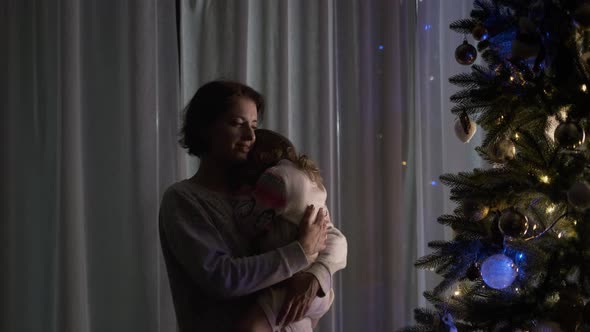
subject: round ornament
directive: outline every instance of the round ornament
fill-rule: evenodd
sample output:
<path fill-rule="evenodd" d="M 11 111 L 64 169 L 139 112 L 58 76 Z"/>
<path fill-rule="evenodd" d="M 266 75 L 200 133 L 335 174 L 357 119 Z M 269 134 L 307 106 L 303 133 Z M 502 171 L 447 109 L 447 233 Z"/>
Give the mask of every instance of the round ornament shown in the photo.
<path fill-rule="evenodd" d="M 478 41 L 482 41 L 487 39 L 489 35 L 487 30 L 483 25 L 479 24 L 473 28 L 472 33 L 473 38 Z"/>
<path fill-rule="evenodd" d="M 508 256 L 501 254 L 497 254 L 487 258 L 482 264 L 480 269 L 482 278 L 489 287 L 496 289 L 503 289 L 510 286 L 514 281 L 518 274 L 514 262 Z"/>
<path fill-rule="evenodd" d="M 497 163 L 504 163 L 515 158 L 516 152 L 516 148 L 514 143 L 509 139 L 502 139 L 491 145 L 488 150 L 488 154 L 490 158 L 493 161 Z"/>
<path fill-rule="evenodd" d="M 578 123 L 571 121 L 567 121 L 559 124 L 555 130 L 554 137 L 557 143 L 561 146 L 568 149 L 574 149 L 584 143 L 585 139 L 585 133 L 582 127 Z"/>
<path fill-rule="evenodd" d="M 469 44 L 467 40 L 464 40 L 464 42 L 456 48 L 455 55 L 456 60 L 459 64 L 466 65 L 470 65 L 474 63 L 477 57 L 477 50 L 473 45 Z"/>
<path fill-rule="evenodd" d="M 579 181 L 574 184 L 570 188 L 567 193 L 567 198 L 569 203 L 573 206 L 580 209 L 585 209 L 590 207 L 590 186 L 587 182 L 583 181 Z"/>
<path fill-rule="evenodd" d="M 528 228 L 528 220 L 526 216 L 519 212 L 514 208 L 507 208 L 501 212 L 501 215 L 499 221 L 499 228 L 502 233 L 506 236 L 515 237 L 521 237 L 527 232 Z"/>
<path fill-rule="evenodd" d="M 455 122 L 454 130 L 457 137 L 464 143 L 468 143 L 477 131 L 477 127 L 475 122 L 469 119 L 468 114 L 462 114 Z"/>
<path fill-rule="evenodd" d="M 582 29 L 586 29 L 590 28 L 590 4 L 586 3 L 584 3 L 579 6 L 574 12 L 573 16 L 576 22 Z"/>

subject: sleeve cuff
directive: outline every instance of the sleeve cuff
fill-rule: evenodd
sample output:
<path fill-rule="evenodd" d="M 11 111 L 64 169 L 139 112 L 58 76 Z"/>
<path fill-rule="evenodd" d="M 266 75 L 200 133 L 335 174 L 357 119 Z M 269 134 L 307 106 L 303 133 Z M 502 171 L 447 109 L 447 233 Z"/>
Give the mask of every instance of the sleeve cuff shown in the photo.
<path fill-rule="evenodd" d="M 302 247 L 298 241 L 295 241 L 283 247 L 277 249 L 282 257 L 283 263 L 289 271 L 290 276 L 300 271 L 309 265 L 309 263 Z"/>
<path fill-rule="evenodd" d="M 332 278 L 331 274 L 328 269 L 323 263 L 315 262 L 307 269 L 304 271 L 314 275 L 318 281 L 320 285 L 320 291 L 317 297 L 323 297 L 329 293 L 330 289 L 332 289 Z"/>

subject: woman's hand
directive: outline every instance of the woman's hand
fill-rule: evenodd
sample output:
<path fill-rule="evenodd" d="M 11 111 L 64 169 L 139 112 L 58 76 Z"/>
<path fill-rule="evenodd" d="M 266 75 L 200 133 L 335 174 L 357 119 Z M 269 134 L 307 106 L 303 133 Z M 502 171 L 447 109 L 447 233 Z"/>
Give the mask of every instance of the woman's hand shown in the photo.
<path fill-rule="evenodd" d="M 305 314 L 309 309 L 319 290 L 320 286 L 318 281 L 313 274 L 306 272 L 299 272 L 292 277 L 286 280 L 280 287 L 285 287 L 286 293 L 283 304 L 277 316 L 276 325 L 285 326 L 293 322 L 299 321 L 304 318 Z"/>
<path fill-rule="evenodd" d="M 312 204 L 306 210 L 300 225 L 299 236 L 298 242 L 299 241 L 306 255 L 311 256 L 321 251 L 326 248 L 327 230 L 328 220 L 326 211 L 321 207 L 317 213 L 315 213 L 316 210 Z"/>

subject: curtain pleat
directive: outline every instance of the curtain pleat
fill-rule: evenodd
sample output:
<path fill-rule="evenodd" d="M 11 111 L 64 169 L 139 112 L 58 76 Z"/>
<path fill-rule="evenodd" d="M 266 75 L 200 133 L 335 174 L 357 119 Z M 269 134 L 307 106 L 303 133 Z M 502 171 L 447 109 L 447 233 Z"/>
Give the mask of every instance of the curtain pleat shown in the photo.
<path fill-rule="evenodd" d="M 449 31 L 449 23 L 468 14 L 473 1 L 339 0 L 231 0 L 143 1 L 7 0 L 0 3 L 0 35 L 4 48 L 0 55 L 0 158 L 0 265 L 6 267 L 0 275 L 0 331 L 88 332 L 93 331 L 175 331 L 174 312 L 157 233 L 157 208 L 165 187 L 196 172 L 199 163 L 176 144 L 182 109 L 200 85 L 217 78 L 242 80 L 265 94 L 268 104 L 263 126 L 287 134 L 299 149 L 319 163 L 325 179 L 332 218 L 349 240 L 348 268 L 336 274 L 334 306 L 320 322 L 318 331 L 392 331 L 412 322 L 412 308 L 425 304 L 421 293 L 438 282 L 433 273 L 413 269 L 413 261 L 427 252 L 426 242 L 448 236 L 435 218 L 453 210 L 448 191 L 438 183 L 438 175 L 481 166 L 472 148 L 480 142 L 479 134 L 467 145 L 454 138 L 448 97 L 456 90 L 447 83 L 448 76 L 468 69 L 457 64 L 452 54 L 463 38 Z"/>
<path fill-rule="evenodd" d="M 0 174 L 2 198 L 0 230 L 2 244 L 1 265 L 5 267 L 0 277 L 0 331 L 34 331 L 77 332 L 104 331 L 175 331 L 173 308 L 158 238 L 157 213 L 162 190 L 178 178 L 176 140 L 179 112 L 179 62 L 175 2 L 153 0 L 140 2 L 112 1 L 91 2 L 70 0 L 52 1 L 2 1 L 0 26 L 6 46 L 2 53 L 2 97 L 0 101 L 2 138 L 2 168 Z"/>

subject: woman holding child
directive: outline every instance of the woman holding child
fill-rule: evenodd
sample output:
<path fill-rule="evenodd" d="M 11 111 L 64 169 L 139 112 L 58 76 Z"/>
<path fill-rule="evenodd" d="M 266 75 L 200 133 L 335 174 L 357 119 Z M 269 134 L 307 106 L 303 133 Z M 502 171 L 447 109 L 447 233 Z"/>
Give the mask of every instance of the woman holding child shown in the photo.
<path fill-rule="evenodd" d="M 165 259 L 180 331 L 310 331 L 319 318 L 309 314 L 316 303 L 329 307 L 333 293 L 331 288 L 332 274 L 346 265 L 346 238 L 331 224 L 326 208 L 320 203 L 304 207 L 291 241 L 263 252 L 256 242 L 264 233 L 248 235 L 238 227 L 244 214 L 244 188 L 253 183 L 252 174 L 244 169 L 256 141 L 255 131 L 264 111 L 263 97 L 253 89 L 238 82 L 216 81 L 206 84 L 200 88 L 187 106 L 180 143 L 190 154 L 200 158 L 200 167 L 193 177 L 173 184 L 166 191 L 161 203 L 159 220 L 161 245 Z M 322 183 L 311 181 L 307 188 L 323 189 Z M 255 211 L 256 204 L 262 202 L 258 195 L 248 212 Z M 272 189 L 279 193 L 285 192 L 284 187 L 272 185 Z M 280 211 L 277 206 L 266 206 L 265 211 L 273 210 Z M 289 159 L 287 155 L 278 154 L 279 159 Z M 266 166 L 279 166 L 277 160 Z M 263 168 L 255 176 L 266 174 Z M 297 174 L 296 167 L 287 174 Z M 274 303 L 264 305 L 267 300 Z"/>

